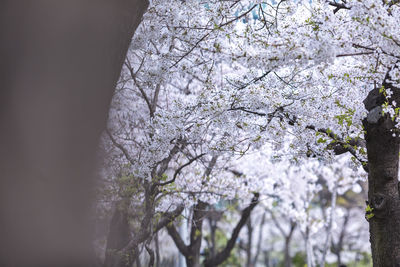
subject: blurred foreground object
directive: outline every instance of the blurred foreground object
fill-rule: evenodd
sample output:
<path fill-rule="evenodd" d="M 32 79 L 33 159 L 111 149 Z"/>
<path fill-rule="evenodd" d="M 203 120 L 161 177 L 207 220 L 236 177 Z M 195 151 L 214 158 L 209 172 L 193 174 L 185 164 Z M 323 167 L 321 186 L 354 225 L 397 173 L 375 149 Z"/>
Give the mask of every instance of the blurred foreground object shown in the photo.
<path fill-rule="evenodd" d="M 0 266 L 93 266 L 94 261 L 91 251 L 91 231 L 89 221 L 94 168 L 98 139 L 105 126 L 109 104 L 131 39 L 148 5 L 147 0 L 76 0 L 60 1 L 52 0 L 18 1 L 8 0 L 0 3 L 0 144 Z"/>

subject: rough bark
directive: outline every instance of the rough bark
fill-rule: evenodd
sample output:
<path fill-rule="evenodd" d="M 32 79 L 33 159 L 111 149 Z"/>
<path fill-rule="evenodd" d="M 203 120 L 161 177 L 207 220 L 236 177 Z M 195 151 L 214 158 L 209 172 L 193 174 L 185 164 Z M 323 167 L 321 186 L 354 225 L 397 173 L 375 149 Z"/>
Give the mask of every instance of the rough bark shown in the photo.
<path fill-rule="evenodd" d="M 65 1 L 49 0 L 21 1 L 7 0 L 0 3 L 0 78 L 1 82 L 0 99 L 0 235 L 0 266 L 91 266 L 93 262 L 91 247 L 91 225 L 89 218 L 94 169 L 98 140 L 106 122 L 109 105 L 132 36 L 147 6 L 147 0 L 71 0 Z"/>
<path fill-rule="evenodd" d="M 365 106 L 369 111 L 368 117 L 363 122 L 366 132 L 365 136 L 367 148 L 369 169 L 368 178 L 369 187 L 368 198 L 369 202 L 373 209 L 374 216 L 369 220 L 370 228 L 370 239 L 372 251 L 373 267 L 391 267 L 400 266 L 400 201 L 398 181 L 399 147 L 400 142 L 399 137 L 393 137 L 393 121 L 386 115 L 382 116 L 380 107 L 382 99 L 378 89 L 373 89 L 364 102 Z M 391 99 L 399 103 L 399 89 L 395 88 L 391 88 L 394 93 Z M 390 85 L 384 83 L 385 87 L 389 89 Z"/>

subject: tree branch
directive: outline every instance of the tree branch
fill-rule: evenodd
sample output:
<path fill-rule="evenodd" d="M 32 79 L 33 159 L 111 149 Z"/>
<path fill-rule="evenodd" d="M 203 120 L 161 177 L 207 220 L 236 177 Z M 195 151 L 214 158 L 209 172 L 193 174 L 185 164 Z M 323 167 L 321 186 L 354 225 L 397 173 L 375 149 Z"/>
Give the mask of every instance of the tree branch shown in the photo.
<path fill-rule="evenodd" d="M 184 210 L 184 206 L 178 206 L 176 209 L 170 212 L 168 212 L 164 213 L 162 217 L 156 225 L 155 228 L 155 232 L 157 232 L 161 229 L 166 226 L 170 223 L 174 221 L 183 211 Z"/>
<path fill-rule="evenodd" d="M 150 248 L 150 246 L 146 244 L 145 247 L 145 248 L 148 253 L 150 258 L 149 260 L 148 267 L 154 267 L 155 258 L 153 249 Z"/>
<path fill-rule="evenodd" d="M 333 133 L 333 132 L 323 128 L 318 128 L 318 130 L 315 126 L 311 125 L 307 125 L 306 129 L 314 130 L 314 131 L 326 134 L 329 137 L 334 141 L 329 145 L 336 155 L 340 155 L 345 153 L 348 152 L 359 161 L 362 165 L 363 169 L 367 172 L 369 171 L 368 166 L 368 162 L 361 159 L 358 155 L 356 150 L 353 146 L 362 147 L 366 147 L 365 141 L 364 143 L 362 139 L 356 138 L 357 139 L 354 138 L 346 142 L 338 138 L 336 134 Z"/>
<path fill-rule="evenodd" d="M 151 104 L 147 95 L 144 90 L 139 84 L 136 78 L 136 74 L 134 73 L 133 69 L 130 65 L 130 63 L 126 62 L 125 61 L 125 65 L 129 71 L 132 78 L 135 84 L 139 90 L 148 107 L 150 116 L 152 119 L 154 116 L 153 105 Z"/>
<path fill-rule="evenodd" d="M 308 129 L 325 134 L 334 141 L 329 145 L 332 150 L 338 155 L 348 152 L 353 156 L 361 163 L 364 170 L 368 173 L 368 165 L 367 161 L 362 160 L 358 155 L 356 150 L 353 146 L 362 147 L 366 147 L 365 143 L 362 139 L 358 138 L 354 138 L 346 142 L 338 138 L 333 132 L 323 128 L 317 128 L 313 125 L 309 125 L 304 128 Z M 297 118 L 296 117 L 290 118 L 288 114 L 284 112 L 284 106 L 279 107 L 274 111 L 269 113 L 265 113 L 249 110 L 244 107 L 232 107 L 227 110 L 230 111 L 237 111 L 237 110 L 256 115 L 261 116 L 269 116 L 268 124 L 272 119 L 276 113 L 280 114 L 279 118 L 284 118 L 288 120 L 288 124 L 293 126 L 296 122 Z"/>
<path fill-rule="evenodd" d="M 175 181 L 180 172 L 186 167 L 188 166 L 195 161 L 205 155 L 205 153 L 203 153 L 191 159 L 187 162 L 179 167 L 175 172 L 172 179 L 161 183 L 156 183 L 152 186 L 164 186 L 169 184 Z"/>
<path fill-rule="evenodd" d="M 122 253 L 127 253 L 131 251 L 140 244 L 147 240 L 149 238 L 150 234 L 149 228 L 148 227 L 144 229 L 143 229 L 138 233 L 136 233 L 136 236 L 130 240 L 130 241 L 124 248 L 119 251 Z M 184 208 L 183 206 L 178 206 L 174 211 L 164 213 L 162 217 L 159 221 L 154 228 L 154 233 L 158 231 L 176 219 L 182 212 Z"/>
<path fill-rule="evenodd" d="M 172 68 L 176 66 L 188 55 L 204 40 L 214 31 L 223 27 L 235 21 L 236 21 L 250 13 L 257 5 L 253 5 L 249 10 L 231 20 L 216 26 L 200 38 L 193 46 L 178 59 L 175 63 L 170 66 L 170 68 Z"/>
<path fill-rule="evenodd" d="M 110 129 L 107 129 L 105 130 L 107 134 L 114 146 L 118 148 L 123 154 L 128 161 L 133 165 L 135 165 L 135 161 L 130 157 L 129 153 L 125 148 L 124 146 L 118 143 L 109 130 Z"/>
<path fill-rule="evenodd" d="M 190 254 L 188 246 L 185 244 L 180 235 L 173 224 L 169 224 L 171 225 L 167 225 L 167 229 L 168 233 L 173 240 L 180 253 L 186 257 L 187 257 L 191 256 L 188 254 Z"/>
<path fill-rule="evenodd" d="M 259 236 L 257 244 L 256 250 L 253 261 L 252 260 L 253 266 L 255 266 L 258 260 L 259 254 L 260 256 L 261 249 L 261 245 L 263 238 L 263 227 L 265 223 L 266 212 L 264 212 L 261 220 L 259 232 Z"/>
<path fill-rule="evenodd" d="M 334 12 L 334 14 L 338 12 L 341 9 L 345 9 L 349 10 L 350 8 L 346 6 L 346 5 L 342 3 L 339 3 L 331 1 L 329 3 L 330 6 L 336 7 L 333 12 Z"/>

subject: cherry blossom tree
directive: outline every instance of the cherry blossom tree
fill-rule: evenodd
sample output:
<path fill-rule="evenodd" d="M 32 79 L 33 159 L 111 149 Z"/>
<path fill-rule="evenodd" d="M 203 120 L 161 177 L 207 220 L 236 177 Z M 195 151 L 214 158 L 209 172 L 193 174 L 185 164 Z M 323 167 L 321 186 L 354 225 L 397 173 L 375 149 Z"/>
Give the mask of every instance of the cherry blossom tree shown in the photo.
<path fill-rule="evenodd" d="M 253 1 L 174 1 L 167 4 L 160 1 L 152 1 L 141 28 L 141 33 L 136 36 L 126 66 L 127 79 L 122 78 L 121 96 L 114 99 L 118 103 L 111 113 L 109 140 L 124 158 L 128 171 L 137 178 L 164 189 L 164 180 L 173 182 L 177 185 L 169 188 L 161 205 L 177 203 L 167 195 L 180 195 L 186 205 L 197 205 L 199 200 L 212 203 L 220 196 L 233 198 L 235 194 L 249 198 L 252 191 L 267 196 L 272 193 L 260 191 L 264 182 L 258 177 L 235 180 L 226 169 L 232 167 L 232 159 L 271 144 L 276 159 L 290 158 L 290 164 L 298 168 L 310 159 L 319 160 L 328 165 L 338 160 L 337 156 L 345 153 L 352 155 L 346 158 L 354 170 L 361 166 L 369 176 L 369 202 L 374 215 L 369 221 L 374 266 L 391 266 L 398 261 L 399 233 L 397 210 L 399 205 L 398 178 L 398 99 L 398 43 L 397 37 L 399 4 L 392 1 L 319 1 L 282 1 L 273 3 Z M 313 257 L 310 225 L 299 223 L 309 248 L 308 253 L 311 266 Z M 332 193 L 332 212 L 340 181 L 331 179 L 326 181 Z M 307 207 L 299 207 L 297 218 L 306 222 L 315 214 L 306 213 Z M 212 161 L 219 176 L 203 175 Z M 309 191 L 308 203 L 312 200 L 318 187 L 317 178 Z M 328 233 L 321 258 L 322 263 L 331 238 Z M 308 178 L 316 177 L 316 170 L 311 168 Z M 239 191 L 245 181 L 249 187 Z M 163 170 L 159 164 L 168 162 Z M 216 185 L 226 185 L 227 191 Z M 177 144 L 177 151 L 169 157 Z M 193 198 L 194 191 L 200 195 Z M 327 223 L 328 232 L 332 225 Z M 328 220 L 333 214 L 325 216 Z"/>

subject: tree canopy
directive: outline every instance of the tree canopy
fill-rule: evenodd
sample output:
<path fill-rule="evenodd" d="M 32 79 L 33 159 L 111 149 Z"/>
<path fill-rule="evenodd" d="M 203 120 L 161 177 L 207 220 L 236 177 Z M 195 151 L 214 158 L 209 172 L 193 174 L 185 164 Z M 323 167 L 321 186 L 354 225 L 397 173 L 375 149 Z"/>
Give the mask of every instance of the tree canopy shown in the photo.
<path fill-rule="evenodd" d="M 325 242 L 309 241 L 308 265 L 323 264 L 330 243 L 335 204 L 347 191 L 361 192 L 360 182 L 369 174 L 370 186 L 368 200 L 376 209 L 388 209 L 370 220 L 371 232 L 378 240 L 388 213 L 397 207 L 396 203 L 385 208 L 380 207 L 382 200 L 397 197 L 397 171 L 398 159 L 392 157 L 398 147 L 399 111 L 397 107 L 397 88 L 399 79 L 398 58 L 399 4 L 395 1 L 215 1 L 194 1 L 152 1 L 134 38 L 114 97 L 107 130 L 103 143 L 108 156 L 107 176 L 114 185 L 116 199 L 125 198 L 136 208 L 129 209 L 138 224 L 136 230 L 156 234 L 160 221 L 184 208 L 213 207 L 222 200 L 239 199 L 244 201 L 244 210 L 256 192 L 258 202 L 268 209 L 279 207 L 292 220 L 298 224 L 305 237 L 317 229 L 326 229 Z M 324 187 L 330 194 L 329 205 L 324 207 L 331 212 L 312 215 L 310 209 Z M 387 266 L 384 258 L 396 256 L 373 249 L 374 266 Z M 168 230 L 183 254 L 189 254 L 173 230 Z M 372 239 L 373 245 L 384 247 L 384 242 Z M 321 253 L 313 251 L 313 246 L 320 246 Z M 149 227 L 148 220 L 158 221 Z M 383 149 L 374 149 L 374 142 Z M 170 217 L 170 224 L 176 219 Z"/>

